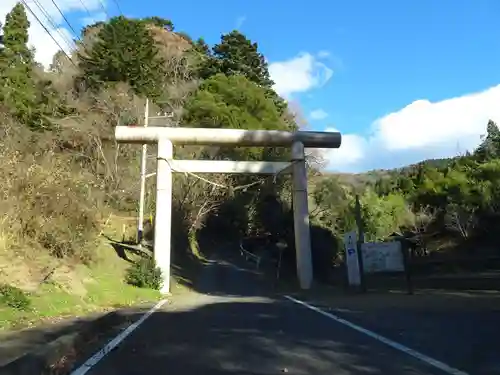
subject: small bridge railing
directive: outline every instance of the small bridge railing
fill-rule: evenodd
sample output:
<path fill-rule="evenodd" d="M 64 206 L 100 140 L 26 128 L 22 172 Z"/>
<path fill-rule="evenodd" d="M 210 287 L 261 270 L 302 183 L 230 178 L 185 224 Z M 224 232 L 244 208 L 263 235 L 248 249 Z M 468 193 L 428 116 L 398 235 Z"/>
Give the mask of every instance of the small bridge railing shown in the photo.
<path fill-rule="evenodd" d="M 261 260 L 261 257 L 257 255 L 250 252 L 243 247 L 243 244 L 241 240 L 240 243 L 240 254 L 244 257 L 246 261 L 250 261 L 249 260 L 255 263 L 256 264 L 256 268 L 259 269 Z"/>

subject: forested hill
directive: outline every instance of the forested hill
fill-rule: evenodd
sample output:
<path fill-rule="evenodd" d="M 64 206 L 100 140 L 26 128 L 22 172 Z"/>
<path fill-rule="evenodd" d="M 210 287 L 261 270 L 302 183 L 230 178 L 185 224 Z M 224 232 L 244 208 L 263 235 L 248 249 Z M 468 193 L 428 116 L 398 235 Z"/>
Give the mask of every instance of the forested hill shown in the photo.
<path fill-rule="evenodd" d="M 324 176 L 337 176 L 344 184 L 360 187 L 373 184 L 380 179 L 387 178 L 391 178 L 399 174 L 410 174 L 421 166 L 427 166 L 440 169 L 444 168 L 459 157 L 452 157 L 454 158 L 431 159 L 427 159 L 420 162 L 399 168 L 389 169 L 380 169 L 359 173 L 346 173 L 323 171 Z"/>
<path fill-rule="evenodd" d="M 498 253 L 498 238 L 493 234 L 500 223 L 498 212 L 500 200 L 500 132 L 495 122 L 489 121 L 485 128 L 485 135 L 479 147 L 471 153 L 448 159 L 429 160 L 399 169 L 375 171 L 359 174 L 326 174 L 314 184 L 314 203 L 319 207 L 316 211 L 321 220 L 328 222 L 330 227 L 336 227 L 337 233 L 341 233 L 353 227 L 352 201 L 355 194 L 360 195 L 363 206 L 363 214 L 368 238 L 373 240 L 386 238 L 393 232 L 409 231 L 415 234 L 421 246 L 428 247 L 432 250 L 449 250 L 458 249 L 472 256 L 481 256 L 481 253 Z"/>

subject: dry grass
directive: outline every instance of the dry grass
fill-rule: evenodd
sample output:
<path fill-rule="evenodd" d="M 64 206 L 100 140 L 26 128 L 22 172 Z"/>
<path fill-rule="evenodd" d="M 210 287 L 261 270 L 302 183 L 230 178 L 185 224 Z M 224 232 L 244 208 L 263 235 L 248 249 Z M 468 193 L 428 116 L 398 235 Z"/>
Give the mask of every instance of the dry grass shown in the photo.
<path fill-rule="evenodd" d="M 73 68 L 69 69 L 65 57 L 59 56 L 59 67 L 50 72 L 37 71 L 38 77 L 52 81 L 56 90 L 67 106 L 75 110 L 73 114 L 61 119 L 54 119 L 55 129 L 45 132 L 34 132 L 9 118 L 0 107 L 0 200 L 0 282 L 16 286 L 30 293 L 36 308 L 36 312 L 22 313 L 0 307 L 0 325 L 9 326 L 12 322 L 37 319 L 46 316 L 79 314 L 93 309 L 136 302 L 148 293 L 125 285 L 122 276 L 129 263 L 118 258 L 112 248 L 102 242 L 101 234 L 107 234 L 116 239 L 135 237 L 135 222 L 121 218 L 136 215 L 139 181 L 140 146 L 120 145 L 114 141 L 114 126 L 129 121 L 141 123 L 143 117 L 144 99 L 134 95 L 126 84 L 119 84 L 98 94 L 74 92 L 74 78 L 80 73 Z M 166 62 L 168 82 L 165 89 L 170 102 L 165 104 L 177 114 L 174 120 L 180 117 L 184 101 L 198 84 L 190 74 L 192 62 L 183 55 L 189 44 L 179 36 L 163 32 L 156 34 L 157 42 L 164 45 L 160 51 Z M 154 204 L 153 183 L 148 183 L 146 219 L 152 212 Z M 153 158 L 148 162 L 150 170 L 156 166 Z M 151 146 L 150 154 L 156 153 Z M 196 197 L 203 202 L 203 196 Z"/>
<path fill-rule="evenodd" d="M 3 162 L 0 167 L 0 281 L 29 290 L 35 290 L 49 274 L 63 284 L 71 284 L 70 280 L 79 280 L 73 270 L 80 264 L 90 264 L 99 260 L 96 251 L 100 242 L 99 235 L 104 230 L 103 226 L 112 212 L 127 214 L 136 209 L 137 179 L 139 148 L 123 147 L 107 140 L 112 137 L 113 127 L 122 111 L 132 112 L 139 109 L 142 103 L 137 97 L 128 94 L 126 88 L 122 86 L 113 91 L 109 91 L 94 97 L 86 97 L 74 103 L 79 113 L 59 121 L 59 127 L 50 132 L 33 132 L 0 112 L 0 156 Z M 82 294 L 78 281 L 70 288 L 77 294 Z"/>
<path fill-rule="evenodd" d="M 4 251 L 13 250 L 16 254 L 30 259 L 32 254 L 31 248 L 40 248 L 45 249 L 56 258 L 75 256 L 82 260 L 89 260 L 86 252 L 88 243 L 98 228 L 100 197 L 92 194 L 93 184 L 93 177 L 85 171 L 73 168 L 70 158 L 55 153 L 53 148 L 41 148 L 37 138 L 44 137 L 21 128 L 14 130 L 14 124 L 4 123 L 2 140 L 0 144 L 0 156 L 4 162 L 0 166 L 0 209 L 2 216 L 0 223 L 0 233 L 2 233 Z"/>

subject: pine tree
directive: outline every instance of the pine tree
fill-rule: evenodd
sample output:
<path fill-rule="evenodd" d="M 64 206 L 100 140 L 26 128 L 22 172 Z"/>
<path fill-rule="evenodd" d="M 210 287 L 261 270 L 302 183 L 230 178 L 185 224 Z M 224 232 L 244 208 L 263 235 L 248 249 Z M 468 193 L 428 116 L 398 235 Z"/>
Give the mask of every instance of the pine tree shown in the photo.
<path fill-rule="evenodd" d="M 213 53 L 211 58 L 201 72 L 203 78 L 208 78 L 219 73 L 227 75 L 243 75 L 249 80 L 257 84 L 262 87 L 269 88 L 274 84 L 270 77 L 267 63 L 263 55 L 259 52 L 257 43 L 253 43 L 238 31 L 235 30 L 221 37 L 221 42 L 213 47 Z"/>
<path fill-rule="evenodd" d="M 284 114 L 288 104 L 274 91 L 272 87 L 274 83 L 270 77 L 268 66 L 264 56 L 258 51 L 258 44 L 251 41 L 239 31 L 235 30 L 227 34 L 221 36 L 221 42 L 212 48 L 212 52 L 201 67 L 199 72 L 200 78 L 207 79 L 219 73 L 227 75 L 243 75 L 249 80 L 266 89 L 266 96 L 273 101 L 280 115 Z"/>
<path fill-rule="evenodd" d="M 487 126 L 487 132 L 482 142 L 475 152 L 476 159 L 482 162 L 495 158 L 500 158 L 500 130 L 494 121 L 489 120 Z"/>
<path fill-rule="evenodd" d="M 30 25 L 24 7 L 21 3 L 17 3 L 14 7 L 11 12 L 6 15 L 5 24 L 3 28 L 3 48 L 0 52 L 0 102 L 3 102 L 13 115 L 26 124 L 32 126 L 37 126 L 33 123 L 34 119 L 36 97 L 36 93 L 33 75 L 34 61 L 33 52 L 27 47 L 28 39 L 28 30 Z"/>

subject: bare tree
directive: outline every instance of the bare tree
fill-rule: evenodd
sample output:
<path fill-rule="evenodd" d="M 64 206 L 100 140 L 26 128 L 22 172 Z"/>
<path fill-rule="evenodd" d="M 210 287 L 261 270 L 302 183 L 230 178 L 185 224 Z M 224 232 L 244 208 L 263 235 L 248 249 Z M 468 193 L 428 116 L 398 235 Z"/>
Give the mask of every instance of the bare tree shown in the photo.
<path fill-rule="evenodd" d="M 462 207 L 456 204 L 449 204 L 446 209 L 446 214 L 445 218 L 446 222 L 446 227 L 451 230 L 457 232 L 465 239 L 469 238 L 471 233 L 477 224 L 477 218 L 476 213 L 474 208 Z"/>
<path fill-rule="evenodd" d="M 327 151 L 324 149 L 306 149 L 305 151 L 306 163 L 307 167 L 315 172 L 323 170 L 328 164 L 328 160 L 325 156 Z"/>
<path fill-rule="evenodd" d="M 428 255 L 426 237 L 429 227 L 435 219 L 437 215 L 437 210 L 429 206 L 424 206 L 414 211 L 410 206 L 410 210 L 414 213 L 413 219 L 411 225 L 412 232 L 414 233 L 414 237 L 416 248 L 415 247 L 416 255 L 423 256 Z"/>
<path fill-rule="evenodd" d="M 299 129 L 304 130 L 308 127 L 308 123 L 306 118 L 300 105 L 298 101 L 287 101 L 287 108 L 283 116 L 285 120 L 295 123 L 299 128 Z"/>
<path fill-rule="evenodd" d="M 181 211 L 184 215 L 184 219 L 188 226 L 189 233 L 193 233 L 201 229 L 204 225 L 205 218 L 211 213 L 215 213 L 223 202 L 229 192 L 228 189 L 231 185 L 230 177 L 223 175 L 215 175 L 203 180 L 196 176 L 181 175 L 177 175 L 175 179 L 175 183 L 173 191 L 173 199 Z"/>

